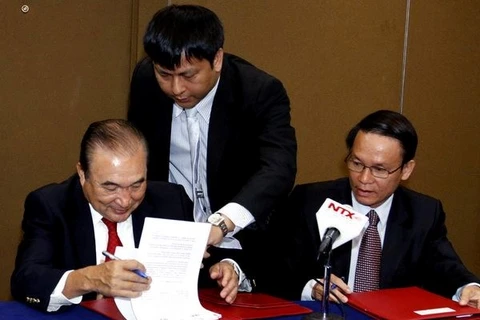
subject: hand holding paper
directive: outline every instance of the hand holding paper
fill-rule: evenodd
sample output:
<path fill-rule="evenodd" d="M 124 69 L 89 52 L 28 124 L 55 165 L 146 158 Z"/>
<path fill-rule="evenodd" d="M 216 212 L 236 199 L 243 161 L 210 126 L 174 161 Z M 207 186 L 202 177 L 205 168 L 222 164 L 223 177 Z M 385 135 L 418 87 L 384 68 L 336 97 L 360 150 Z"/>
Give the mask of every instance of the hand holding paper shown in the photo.
<path fill-rule="evenodd" d="M 170 319 L 168 320 L 192 319 L 215 320 L 221 316 L 203 308 L 199 301 L 197 283 L 202 259 L 210 230 L 210 224 L 152 218 L 146 218 L 136 258 L 143 263 L 148 274 L 152 279 L 150 290 L 144 292 L 140 297 L 131 299 L 131 308 L 132 312 L 128 313 L 129 319 L 146 320 Z M 123 311 L 119 308 L 124 316 L 129 311 Z M 130 271 L 133 276 L 140 278 L 134 273 Z M 122 259 L 127 258 L 116 253 Z"/>

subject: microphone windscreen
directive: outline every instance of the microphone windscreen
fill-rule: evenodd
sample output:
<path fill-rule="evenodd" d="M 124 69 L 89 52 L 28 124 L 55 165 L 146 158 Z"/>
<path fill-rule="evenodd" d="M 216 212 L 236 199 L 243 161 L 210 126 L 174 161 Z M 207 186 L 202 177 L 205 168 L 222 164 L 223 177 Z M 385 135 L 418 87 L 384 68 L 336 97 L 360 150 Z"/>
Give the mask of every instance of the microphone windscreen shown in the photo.
<path fill-rule="evenodd" d="M 354 211 L 350 205 L 343 205 L 329 198 L 328 197 L 317 212 L 316 216 L 320 237 L 323 237 L 327 229 L 332 227 L 336 228 L 340 231 L 340 235 L 333 244 L 332 248 L 334 249 L 358 236 L 362 232 L 363 228 L 367 226 L 368 222 L 368 218 L 364 215 Z"/>

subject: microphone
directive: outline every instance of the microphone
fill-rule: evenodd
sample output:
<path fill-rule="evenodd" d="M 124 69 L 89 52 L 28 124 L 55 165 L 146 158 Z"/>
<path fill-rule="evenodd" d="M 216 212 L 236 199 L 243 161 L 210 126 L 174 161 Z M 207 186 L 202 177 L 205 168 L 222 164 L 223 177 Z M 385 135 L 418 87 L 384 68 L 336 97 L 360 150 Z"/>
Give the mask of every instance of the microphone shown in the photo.
<path fill-rule="evenodd" d="M 323 238 L 319 247 L 317 258 L 317 260 L 319 260 L 321 256 L 331 250 L 333 244 L 340 235 L 340 231 L 336 228 L 335 227 L 331 227 L 326 230 Z"/>
<path fill-rule="evenodd" d="M 347 205 L 343 205 L 329 198 L 327 198 L 315 215 L 320 236 L 323 235 L 319 248 L 316 261 L 320 261 L 323 256 L 324 259 L 324 275 L 322 305 L 322 313 L 315 312 L 308 315 L 303 319 L 310 320 L 333 320 L 344 318 L 329 313 L 329 296 L 331 288 L 330 283 L 331 272 L 330 257 L 330 252 L 334 249 L 359 235 L 368 222 L 368 218 L 364 215 L 355 212 L 351 206 Z"/>
<path fill-rule="evenodd" d="M 365 215 L 355 212 L 351 206 L 341 204 L 329 198 L 328 197 L 317 212 L 316 216 L 319 234 L 323 235 L 319 249 L 318 256 L 325 252 L 328 248 L 334 249 L 358 236 L 362 231 L 362 230 L 368 223 L 368 219 Z"/>

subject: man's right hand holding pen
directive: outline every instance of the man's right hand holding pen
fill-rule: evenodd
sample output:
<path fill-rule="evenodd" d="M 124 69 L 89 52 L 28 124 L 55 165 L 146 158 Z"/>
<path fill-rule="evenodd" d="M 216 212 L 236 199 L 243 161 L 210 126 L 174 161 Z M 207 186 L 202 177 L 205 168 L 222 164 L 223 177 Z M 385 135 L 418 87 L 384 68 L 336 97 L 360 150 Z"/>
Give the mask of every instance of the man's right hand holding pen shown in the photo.
<path fill-rule="evenodd" d="M 338 303 L 340 298 L 341 303 L 346 303 L 349 297 L 345 296 L 353 292 L 352 291 L 342 278 L 340 278 L 332 274 L 330 281 L 330 289 L 329 300 Z M 315 283 L 316 282 L 312 289 L 312 297 L 316 300 L 323 300 L 323 279 L 314 279 Z"/>
<path fill-rule="evenodd" d="M 69 299 L 80 296 L 90 292 L 96 292 L 102 296 L 115 297 L 123 297 L 132 298 L 139 297 L 145 291 L 150 289 L 150 285 L 152 281 L 151 277 L 144 278 L 132 270 L 137 270 L 146 273 L 144 265 L 135 260 L 113 260 L 101 264 L 87 267 L 73 271 L 68 275 L 63 292 L 64 296 Z"/>

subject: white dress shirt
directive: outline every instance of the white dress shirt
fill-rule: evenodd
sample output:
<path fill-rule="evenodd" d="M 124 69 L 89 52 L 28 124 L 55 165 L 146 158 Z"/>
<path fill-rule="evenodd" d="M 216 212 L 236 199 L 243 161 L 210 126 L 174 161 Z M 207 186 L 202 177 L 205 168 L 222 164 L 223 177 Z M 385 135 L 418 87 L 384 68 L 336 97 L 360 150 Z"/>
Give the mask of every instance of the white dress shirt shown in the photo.
<path fill-rule="evenodd" d="M 188 135 L 186 114 L 183 108 L 174 103 L 172 114 L 172 122 L 170 148 L 169 175 L 169 182 L 181 184 L 192 201 L 194 201 L 194 188 L 191 156 Z M 203 191 L 206 211 L 200 222 L 205 222 L 212 212 L 210 207 L 207 184 L 207 163 L 208 135 L 211 112 L 214 98 L 218 87 L 219 79 L 213 89 L 194 107 L 198 112 L 197 116 L 199 121 L 200 131 L 200 141 L 198 165 L 199 182 Z M 241 244 L 232 236 L 236 233 L 254 221 L 253 215 L 244 207 L 237 203 L 230 202 L 217 211 L 228 217 L 235 225 L 235 230 L 227 234 L 223 241 L 217 246 L 222 247 L 241 249 Z"/>

